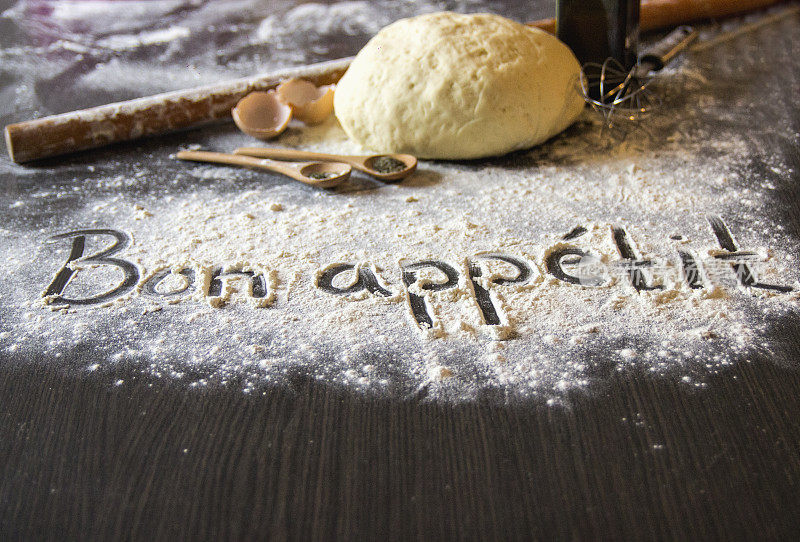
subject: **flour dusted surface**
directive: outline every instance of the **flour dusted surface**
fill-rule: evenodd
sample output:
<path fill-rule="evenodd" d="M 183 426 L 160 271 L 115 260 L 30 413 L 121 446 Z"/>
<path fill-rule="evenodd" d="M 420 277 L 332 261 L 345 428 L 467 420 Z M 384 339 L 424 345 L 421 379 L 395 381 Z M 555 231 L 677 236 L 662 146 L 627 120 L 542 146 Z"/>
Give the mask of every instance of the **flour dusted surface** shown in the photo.
<path fill-rule="evenodd" d="M 664 108 L 622 140 L 608 136 L 588 111 L 581 123 L 543 147 L 501 159 L 460 163 L 421 163 L 418 173 L 399 184 L 380 184 L 360 175 L 336 192 L 317 191 L 265 173 L 173 161 L 168 155 L 191 144 L 221 151 L 254 143 L 227 126 L 98 153 L 34 169 L 3 162 L 1 171 L 13 180 L 0 200 L 8 219 L 0 228 L 0 355 L 7 360 L 48 363 L 81 373 L 110 370 L 120 363 L 194 387 L 233 385 L 253 394 L 303 375 L 360 392 L 399 396 L 426 394 L 437 400 L 470 400 L 486 391 L 557 401 L 578 389 L 593 394 L 613 372 L 642 370 L 692 386 L 703 386 L 706 376 L 770 351 L 770 325 L 797 312 L 798 248 L 793 232 L 784 230 L 776 193 L 797 175 L 774 141 L 798 142 L 781 120 L 769 128 L 778 135 L 766 141 L 750 131 L 719 87 L 722 73 L 737 82 L 738 107 L 762 112 L 781 103 L 764 99 L 768 79 L 754 92 L 738 74 L 762 66 L 763 47 L 748 48 L 730 64 L 692 62 L 669 69 L 655 90 L 664 98 Z M 137 277 L 131 289 L 92 305 L 60 304 L 41 297 L 66 261 L 76 236 L 47 241 L 53 234 L 110 229 L 126 236 L 116 257 L 134 265 Z M 276 145 L 334 152 L 360 152 L 332 121 L 313 130 L 294 125 Z M 125 275 L 116 267 L 81 262 L 62 296 L 83 299 L 112 289 Z M 721 219 L 761 284 L 795 288 L 793 292 L 741 286 L 709 219 Z M 197 32 L 188 22 L 192 33 L 150 34 L 148 29 L 125 28 L 143 47 L 178 47 Z M 139 61 L 133 54 L 129 62 L 110 60 L 84 77 L 102 79 Z M 111 246 L 109 234 L 87 233 L 83 253 L 88 256 Z M 689 254 L 700 263 L 700 288 L 692 288 L 679 253 Z M 409 299 L 420 296 L 431 325 L 422 325 Z M 220 68 L 201 62 L 199 80 L 220 79 Z M 280 15 L 252 39 L 275 40 Z M 636 255 L 631 262 L 651 261 L 650 267 L 637 268 L 620 254 L 620 242 Z M 525 265 L 529 276 L 514 283 L 520 269 L 499 255 Z M 440 291 L 425 288 L 449 281 L 444 269 L 455 273 L 453 283 Z M 654 289 L 634 288 L 633 271 Z M 586 272 L 583 285 L 563 280 Z M 368 12 L 366 3 L 353 3 L 348 9 Z M 486 295 L 495 314 L 477 301 Z M 554 275 L 554 253 L 564 275 Z M 365 277 L 374 277 L 376 286 L 368 290 Z M 289 57 L 301 47 L 281 48 Z M 325 272 L 334 276 L 325 290 Z"/>
<path fill-rule="evenodd" d="M 419 173 L 401 183 L 381 185 L 360 178 L 337 192 L 314 191 L 295 184 L 274 184 L 271 177 L 250 171 L 202 165 L 187 165 L 178 175 L 194 177 L 197 184 L 187 192 L 160 197 L 109 194 L 89 200 L 62 221 L 28 237 L 3 232 L 12 257 L 5 260 L 3 272 L 24 286 L 5 294 L 3 349 L 8 353 L 28 349 L 55 355 L 90 343 L 97 357 L 85 370 L 99 370 L 111 363 L 133 362 L 151 374 L 180 379 L 195 387 L 234 380 L 246 390 L 285 380 L 298 372 L 370 392 L 408 394 L 423 389 L 434 397 L 465 400 L 488 388 L 500 388 L 511 396 L 541 396 L 556 400 L 564 391 L 589 387 L 607 372 L 634 366 L 700 385 L 704 376 L 767 346 L 759 335 L 765 316 L 796 309 L 796 294 L 741 287 L 726 261 L 716 266 L 713 256 L 721 251 L 706 217 L 724 216 L 742 248 L 759 253 L 752 265 L 762 281 L 796 286 L 796 252 L 760 208 L 761 203 L 742 184 L 734 156 L 747 151 L 741 141 L 726 141 L 713 150 L 673 143 L 655 155 L 629 144 L 598 154 L 599 126 L 590 122 L 547 148 L 548 159 L 520 156 L 521 168 L 500 163 L 422 164 Z M 44 244 L 49 234 L 85 229 L 112 228 L 131 235 L 130 245 L 116 255 L 137 265 L 138 285 L 125 294 L 91 306 L 44 305 L 39 297 L 69 253 L 69 239 Z M 599 286 L 568 283 L 547 270 L 548 255 L 566 245 L 595 255 L 607 277 Z M 119 270 L 103 266 L 79 270 L 63 296 L 86 297 L 109 289 L 121 280 Z M 656 263 L 647 273 L 654 290 L 636 291 L 612 236 L 620 226 L 639 255 Z M 312 130 L 291 132 L 281 140 L 311 149 L 341 151 L 350 146 L 334 121 Z M 342 291 L 357 283 L 357 270 L 368 269 L 388 295 L 362 289 L 339 295 L 320 289 L 320 274 L 335 264 L 351 264 L 331 285 Z M 425 291 L 424 284 L 444 281 L 437 268 L 419 269 L 416 283 L 404 285 L 402 272 L 410 263 L 440 261 L 457 271 L 455 286 L 441 291 Z M 706 260 L 704 287 L 693 290 L 682 275 L 678 249 Z M 265 296 L 255 297 L 250 275 L 221 280 L 219 292 L 209 290 L 214 270 L 250 272 L 264 279 Z M 522 283 L 498 283 L 495 279 L 515 276 L 514 266 L 489 256 L 498 254 L 515 257 L 529 265 L 530 277 Z M 476 299 L 476 284 L 489 292 L 500 322 L 490 326 Z M 410 293 L 426 297 L 432 326 L 419 325 L 409 304 Z M 88 234 L 86 255 L 108 245 L 108 237 Z M 219 183 L 260 179 L 244 188 L 219 192 Z M 114 177 L 94 181 L 111 186 L 130 180 Z M 481 267 L 481 277 L 470 276 L 470 262 Z M 195 273 L 191 289 L 180 270 Z M 145 292 L 147 284 L 156 284 L 155 294 Z M 159 283 L 151 278 L 166 273 Z"/>

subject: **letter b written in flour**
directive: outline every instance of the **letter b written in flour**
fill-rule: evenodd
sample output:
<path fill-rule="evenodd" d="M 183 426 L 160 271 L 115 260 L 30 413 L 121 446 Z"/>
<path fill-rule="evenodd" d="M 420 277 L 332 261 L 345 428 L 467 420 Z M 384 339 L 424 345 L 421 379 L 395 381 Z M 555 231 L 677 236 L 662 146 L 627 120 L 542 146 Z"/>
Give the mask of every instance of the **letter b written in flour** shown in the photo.
<path fill-rule="evenodd" d="M 130 237 L 121 231 L 110 229 L 82 229 L 54 235 L 47 240 L 48 244 L 66 239 L 71 240 L 71 248 L 67 260 L 59 270 L 43 293 L 47 303 L 55 305 L 89 305 L 107 302 L 125 294 L 134 288 L 138 281 L 140 274 L 138 269 L 132 262 L 112 256 L 129 247 Z M 97 238 L 101 242 L 110 238 L 111 243 L 89 255 L 85 254 L 87 243 L 92 244 Z M 64 295 L 70 284 L 74 284 L 80 273 L 82 280 L 78 290 L 69 295 Z"/>

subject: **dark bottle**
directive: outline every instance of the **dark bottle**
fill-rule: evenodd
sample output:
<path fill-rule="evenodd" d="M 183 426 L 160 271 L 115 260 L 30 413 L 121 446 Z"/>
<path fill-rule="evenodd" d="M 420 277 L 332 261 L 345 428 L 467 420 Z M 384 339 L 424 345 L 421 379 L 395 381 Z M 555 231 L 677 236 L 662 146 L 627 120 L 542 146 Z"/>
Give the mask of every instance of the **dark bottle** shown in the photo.
<path fill-rule="evenodd" d="M 557 37 L 570 46 L 580 63 L 596 63 L 601 64 L 608 58 L 613 58 L 628 70 L 636 64 L 639 27 L 639 0 L 557 0 L 557 24 L 556 31 Z"/>

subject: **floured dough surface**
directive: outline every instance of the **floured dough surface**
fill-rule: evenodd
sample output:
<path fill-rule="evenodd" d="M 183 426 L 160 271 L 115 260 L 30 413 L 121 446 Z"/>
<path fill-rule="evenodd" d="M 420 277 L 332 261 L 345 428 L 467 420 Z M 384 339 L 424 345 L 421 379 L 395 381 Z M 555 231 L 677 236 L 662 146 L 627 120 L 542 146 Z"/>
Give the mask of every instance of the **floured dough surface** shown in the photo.
<path fill-rule="evenodd" d="M 338 85 L 335 100 L 336 115 L 348 135 L 362 145 L 378 152 L 401 152 L 434 159 L 469 159 L 503 154 L 539 144 L 563 130 L 577 118 L 584 104 L 578 90 L 579 64 L 568 47 L 550 34 L 493 14 L 461 14 L 442 12 L 397 21 L 380 31 L 359 53 Z"/>

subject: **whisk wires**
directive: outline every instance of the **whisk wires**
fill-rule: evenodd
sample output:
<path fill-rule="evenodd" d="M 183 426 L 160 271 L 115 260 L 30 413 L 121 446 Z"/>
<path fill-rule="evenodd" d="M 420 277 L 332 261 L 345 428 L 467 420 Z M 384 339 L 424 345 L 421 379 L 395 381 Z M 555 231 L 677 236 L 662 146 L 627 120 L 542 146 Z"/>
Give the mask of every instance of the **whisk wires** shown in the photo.
<path fill-rule="evenodd" d="M 648 88 L 653 79 L 645 70 L 641 70 L 635 67 L 629 71 L 615 59 L 609 58 L 602 63 L 586 63 L 582 68 L 580 76 L 581 91 L 586 101 L 598 112 L 602 115 L 606 126 L 610 126 L 619 118 L 632 121 L 640 120 L 651 113 L 662 103 Z"/>

